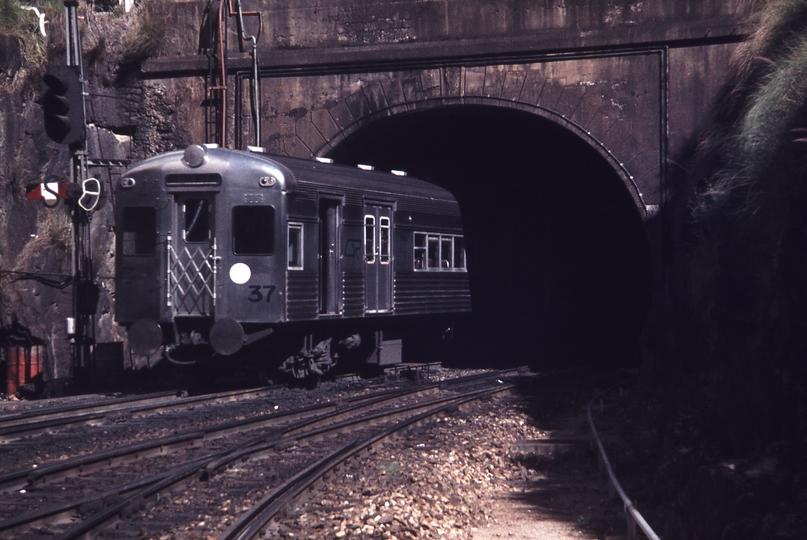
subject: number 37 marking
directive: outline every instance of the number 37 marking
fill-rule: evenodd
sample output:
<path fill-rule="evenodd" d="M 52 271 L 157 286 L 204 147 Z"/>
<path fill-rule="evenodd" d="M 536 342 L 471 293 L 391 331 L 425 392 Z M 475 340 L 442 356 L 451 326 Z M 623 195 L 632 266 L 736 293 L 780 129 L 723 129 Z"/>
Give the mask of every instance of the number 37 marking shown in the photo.
<path fill-rule="evenodd" d="M 250 285 L 249 288 L 251 292 L 248 298 L 249 301 L 257 303 L 263 301 L 265 296 L 265 302 L 268 303 L 271 301 L 272 294 L 274 293 L 277 287 L 274 285 Z M 266 291 L 264 295 L 264 290 Z"/>

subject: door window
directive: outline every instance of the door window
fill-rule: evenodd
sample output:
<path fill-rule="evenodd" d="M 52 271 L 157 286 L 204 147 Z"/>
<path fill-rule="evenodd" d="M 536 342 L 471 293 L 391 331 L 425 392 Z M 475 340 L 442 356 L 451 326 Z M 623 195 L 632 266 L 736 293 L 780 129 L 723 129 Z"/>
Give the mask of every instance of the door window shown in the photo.
<path fill-rule="evenodd" d="M 183 207 L 184 213 L 184 224 L 183 235 L 186 242 L 191 243 L 198 243 L 210 241 L 210 218 L 209 213 L 210 207 L 208 199 L 194 199 L 190 198 L 185 200 Z"/>
<path fill-rule="evenodd" d="M 364 239 L 366 263 L 371 264 L 375 262 L 376 240 L 375 217 L 371 215 L 366 215 L 365 220 Z"/>
<path fill-rule="evenodd" d="M 379 256 L 381 264 L 389 264 L 390 260 L 390 241 L 391 237 L 390 232 L 390 218 L 383 216 L 379 218 L 380 232 L 379 246 L 380 250 Z"/>

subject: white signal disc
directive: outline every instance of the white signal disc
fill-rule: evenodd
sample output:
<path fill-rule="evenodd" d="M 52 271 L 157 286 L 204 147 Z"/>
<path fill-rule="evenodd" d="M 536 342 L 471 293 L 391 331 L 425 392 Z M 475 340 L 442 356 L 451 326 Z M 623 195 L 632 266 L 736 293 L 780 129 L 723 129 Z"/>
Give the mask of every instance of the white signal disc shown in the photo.
<path fill-rule="evenodd" d="M 237 284 L 243 284 L 249 281 L 251 274 L 251 270 L 249 266 L 243 263 L 236 263 L 230 268 L 229 275 L 232 281 Z"/>

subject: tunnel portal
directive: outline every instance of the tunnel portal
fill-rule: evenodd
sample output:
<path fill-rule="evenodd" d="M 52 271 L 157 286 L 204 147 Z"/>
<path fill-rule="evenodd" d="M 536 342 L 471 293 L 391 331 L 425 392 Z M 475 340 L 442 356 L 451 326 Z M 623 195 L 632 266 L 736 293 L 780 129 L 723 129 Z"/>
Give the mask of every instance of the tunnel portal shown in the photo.
<path fill-rule="evenodd" d="M 461 105 L 441 107 L 387 117 L 359 129 L 330 152 L 329 157 L 342 164 L 371 164 L 379 170 L 399 169 L 450 189 L 461 205 L 472 281 L 474 316 L 463 331 L 458 361 L 491 366 L 491 354 L 511 365 L 529 365 L 540 368 L 590 363 L 630 365 L 638 361 L 637 341 L 651 295 L 651 269 L 647 242 L 640 214 L 620 176 L 601 154 L 576 134 L 548 119 L 518 110 L 478 105 Z"/>

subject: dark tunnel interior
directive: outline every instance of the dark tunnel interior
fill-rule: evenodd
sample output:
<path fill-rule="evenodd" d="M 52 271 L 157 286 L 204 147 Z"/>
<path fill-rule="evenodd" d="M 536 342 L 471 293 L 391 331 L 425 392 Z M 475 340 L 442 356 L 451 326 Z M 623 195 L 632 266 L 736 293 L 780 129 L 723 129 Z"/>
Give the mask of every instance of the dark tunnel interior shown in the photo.
<path fill-rule="evenodd" d="M 647 241 L 639 214 L 624 184 L 605 159 L 579 137 L 552 121 L 521 111 L 497 107 L 464 105 L 433 108 L 389 117 L 359 129 L 331 152 L 329 157 L 342 164 L 371 164 L 378 170 L 399 169 L 449 189 L 459 201 L 463 217 L 473 297 L 473 317 L 458 331 L 456 362 L 465 365 L 528 365 L 540 369 L 586 364 L 631 365 L 637 362 L 638 338 L 650 298 L 651 280 Z"/>

